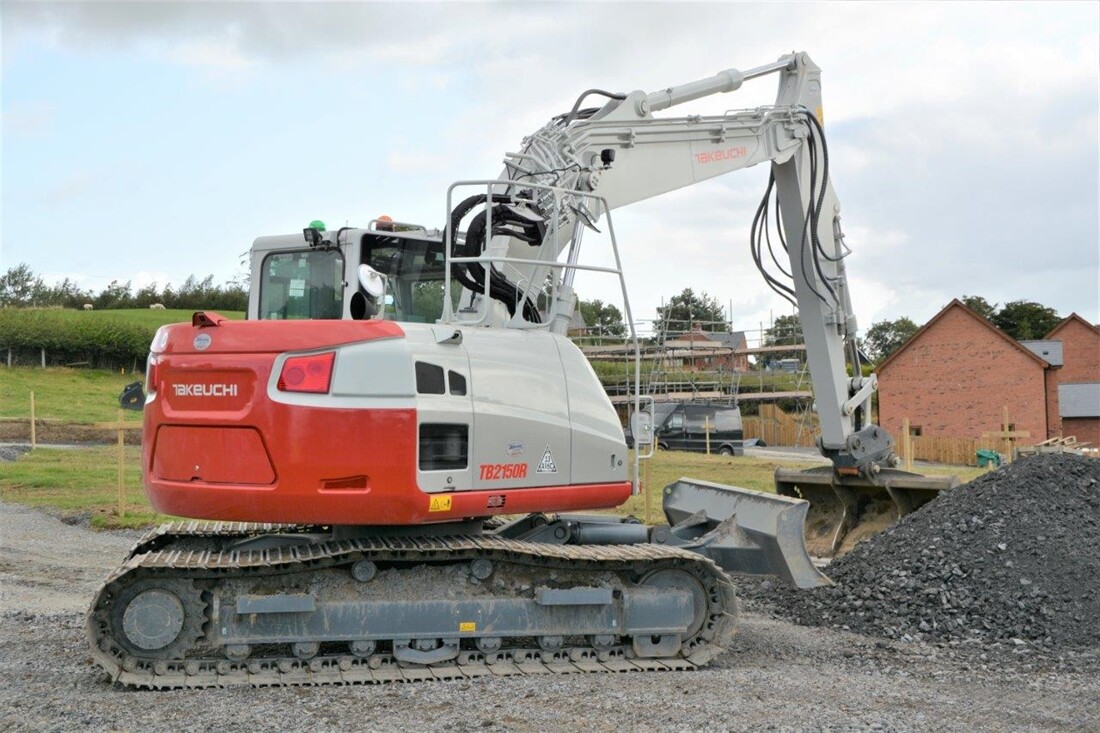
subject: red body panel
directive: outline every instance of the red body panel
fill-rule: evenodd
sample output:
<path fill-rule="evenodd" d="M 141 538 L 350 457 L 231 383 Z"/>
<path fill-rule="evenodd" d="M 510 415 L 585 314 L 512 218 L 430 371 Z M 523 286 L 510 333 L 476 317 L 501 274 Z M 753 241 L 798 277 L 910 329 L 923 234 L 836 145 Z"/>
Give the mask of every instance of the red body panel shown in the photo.
<path fill-rule="evenodd" d="M 503 513 L 548 512 L 614 507 L 630 497 L 630 483 L 452 492 L 448 494 L 427 494 L 417 485 L 417 417 L 415 409 L 341 409 L 288 405 L 268 399 L 267 389 L 277 354 L 404 335 L 397 323 L 381 321 L 226 321 L 201 329 L 184 324 L 168 327 L 167 344 L 156 344 L 155 397 L 144 409 L 143 469 L 146 491 L 155 510 L 176 516 L 237 521 L 356 525 L 402 525 L 438 522 Z M 200 334 L 211 335 L 207 347 L 198 351 L 193 345 Z"/>

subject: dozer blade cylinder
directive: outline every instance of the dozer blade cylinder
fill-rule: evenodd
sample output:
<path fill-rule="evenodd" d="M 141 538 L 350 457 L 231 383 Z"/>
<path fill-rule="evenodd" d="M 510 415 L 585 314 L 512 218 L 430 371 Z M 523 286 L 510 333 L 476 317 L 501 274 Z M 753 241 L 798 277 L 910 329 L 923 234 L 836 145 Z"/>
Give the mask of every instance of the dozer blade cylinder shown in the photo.
<path fill-rule="evenodd" d="M 729 573 L 777 576 L 800 588 L 809 588 L 832 584 L 812 563 L 804 542 L 804 525 L 808 503 L 802 500 L 693 479 L 682 478 L 664 488 L 663 507 L 670 526 L 667 531 L 667 543 L 682 546 L 704 554 Z"/>
<path fill-rule="evenodd" d="M 859 475 L 839 475 L 829 466 L 803 470 L 777 469 L 775 473 L 776 490 L 779 495 L 807 500 L 810 505 L 806 523 L 806 546 L 811 554 L 821 557 L 830 557 L 846 551 L 861 539 L 881 530 L 930 501 L 941 491 L 957 486 L 960 482 L 956 476 L 926 476 L 893 469 L 884 469 L 872 479 Z"/>

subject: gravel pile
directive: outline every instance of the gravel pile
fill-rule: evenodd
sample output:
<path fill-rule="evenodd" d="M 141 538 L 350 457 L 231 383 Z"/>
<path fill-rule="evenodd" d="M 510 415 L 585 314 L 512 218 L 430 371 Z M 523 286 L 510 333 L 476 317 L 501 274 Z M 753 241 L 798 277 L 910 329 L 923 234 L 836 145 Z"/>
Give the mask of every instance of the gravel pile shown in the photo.
<path fill-rule="evenodd" d="M 749 597 L 802 624 L 838 627 L 894 639 L 952 641 L 976 640 L 1039 648 L 1051 651 L 1100 647 L 1100 461 L 1067 454 L 1044 454 L 1021 460 L 945 493 L 881 534 L 865 541 L 826 570 L 836 586 L 810 591 L 798 591 L 770 583 L 746 587 Z"/>

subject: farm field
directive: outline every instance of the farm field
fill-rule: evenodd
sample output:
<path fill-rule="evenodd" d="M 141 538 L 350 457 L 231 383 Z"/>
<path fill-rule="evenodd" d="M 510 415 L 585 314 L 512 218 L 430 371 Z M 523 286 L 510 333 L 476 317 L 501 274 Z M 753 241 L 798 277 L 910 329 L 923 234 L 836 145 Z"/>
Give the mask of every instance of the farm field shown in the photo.
<path fill-rule="evenodd" d="M 155 329 L 167 324 L 190 321 L 194 311 L 189 309 L 117 309 L 84 311 L 69 309 L 45 309 L 23 308 L 3 311 L 6 317 L 16 321 L 20 318 L 29 319 L 44 314 L 51 318 L 70 323 L 113 321 Z M 222 315 L 229 319 L 240 320 L 244 318 L 244 311 L 217 311 Z"/>
<path fill-rule="evenodd" d="M 164 521 L 165 517 L 152 512 L 140 484 L 141 462 L 140 447 L 128 446 L 125 451 L 126 515 L 122 520 L 117 515 L 117 449 L 113 446 L 91 446 L 77 449 L 41 447 L 9 463 L 0 463 L 0 500 L 53 510 L 65 515 L 84 515 L 95 528 L 144 526 Z M 773 476 L 776 467 L 805 468 L 820 464 L 757 456 L 732 457 L 661 450 L 653 456 L 647 468 L 642 464 L 643 492 L 612 512 L 658 523 L 664 519 L 661 510 L 661 488 L 682 476 L 769 492 L 774 491 Z M 922 465 L 921 472 L 938 475 L 954 473 L 964 482 L 984 473 L 985 469 Z M 646 489 L 651 492 L 648 517 Z"/>
<path fill-rule="evenodd" d="M 115 447 L 93 446 L 78 450 L 62 450 L 44 446 L 12 463 L 0 464 L 0 499 L 77 514 L 88 513 L 94 527 L 132 526 L 159 521 L 148 505 L 140 488 L 140 450 L 132 444 L 125 452 L 130 501 L 124 523 L 116 518 L 117 455 Z M 75 427 L 117 420 L 118 396 L 125 384 L 142 379 L 142 374 L 122 374 L 90 369 L 18 367 L 0 371 L 0 436 L 0 440 L 28 441 L 29 393 L 34 390 L 41 440 L 57 442 L 88 440 L 89 432 L 103 442 L 114 441 L 113 431 L 77 431 Z M 661 488 L 683 476 L 762 491 L 774 491 L 773 474 L 780 465 L 795 469 L 819 465 L 813 452 L 807 452 L 805 461 L 799 461 L 796 454 L 776 458 L 760 450 L 754 455 L 735 457 L 660 450 L 648 461 L 642 461 L 643 489 L 652 488 L 647 516 L 647 499 L 644 491 L 613 511 L 652 522 L 661 520 Z M 917 470 L 933 475 L 956 474 L 964 482 L 984 473 L 985 469 L 922 464 Z M 123 411 L 124 420 L 140 425 L 140 413 Z M 131 433 L 130 443 L 136 442 L 137 433 Z"/>
<path fill-rule="evenodd" d="M 117 416 L 118 398 L 124 386 L 134 381 L 144 380 L 142 373 L 123 373 L 100 370 L 59 367 L 15 367 L 0 370 L 0 419 L 17 418 L 26 421 L 30 414 L 30 392 L 35 392 L 36 419 L 72 423 L 88 423 L 114 420 Z M 139 419 L 138 413 L 129 413 L 130 419 Z"/>

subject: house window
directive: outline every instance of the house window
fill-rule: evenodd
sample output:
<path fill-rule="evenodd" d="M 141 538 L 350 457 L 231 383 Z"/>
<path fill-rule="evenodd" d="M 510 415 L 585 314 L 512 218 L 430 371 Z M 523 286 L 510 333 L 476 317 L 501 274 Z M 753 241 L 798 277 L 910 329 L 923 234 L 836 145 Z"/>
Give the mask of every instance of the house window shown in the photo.
<path fill-rule="evenodd" d="M 912 437 L 918 437 L 922 435 L 922 427 L 918 425 L 911 425 L 909 429 L 909 435 Z"/>

